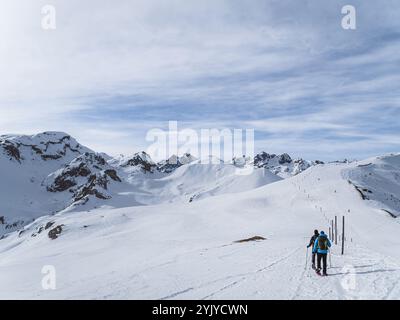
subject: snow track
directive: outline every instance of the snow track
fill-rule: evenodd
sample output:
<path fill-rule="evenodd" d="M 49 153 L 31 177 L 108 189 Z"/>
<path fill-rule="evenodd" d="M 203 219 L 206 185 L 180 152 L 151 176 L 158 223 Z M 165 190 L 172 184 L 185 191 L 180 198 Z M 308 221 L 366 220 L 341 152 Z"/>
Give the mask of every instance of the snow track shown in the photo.
<path fill-rule="evenodd" d="M 239 298 L 250 299 L 391 299 L 399 289 L 400 265 L 388 262 L 379 255 L 361 248 L 356 248 L 361 252 L 355 256 L 351 257 L 332 254 L 332 268 L 328 268 L 329 277 L 318 277 L 311 268 L 304 269 L 301 258 L 305 259 L 303 252 L 298 248 L 279 259 L 266 262 L 264 267 L 244 273 L 230 275 L 200 284 L 185 290 L 179 291 L 166 297 L 168 299 L 234 299 Z M 202 291 L 208 294 L 201 296 Z"/>

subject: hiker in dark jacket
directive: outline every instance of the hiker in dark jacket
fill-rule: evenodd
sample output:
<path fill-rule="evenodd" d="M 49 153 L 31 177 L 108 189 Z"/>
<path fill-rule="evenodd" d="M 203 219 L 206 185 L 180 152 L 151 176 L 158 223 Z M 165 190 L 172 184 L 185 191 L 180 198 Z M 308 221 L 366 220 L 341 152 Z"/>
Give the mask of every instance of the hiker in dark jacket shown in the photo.
<path fill-rule="evenodd" d="M 319 236 L 316 240 L 313 247 L 313 252 L 317 253 L 317 267 L 316 271 L 319 275 L 320 274 L 321 268 L 321 261 L 322 259 L 323 267 L 323 275 L 326 276 L 327 274 L 327 257 L 328 251 L 331 246 L 331 244 L 326 234 L 325 234 L 322 230 Z"/>
<path fill-rule="evenodd" d="M 319 235 L 319 234 L 318 230 L 314 230 L 314 234 L 311 238 L 308 246 L 307 247 L 307 248 L 311 247 L 313 248 L 315 242 Z M 315 254 L 313 250 L 312 255 L 312 268 L 315 269 L 315 264 L 316 252 Z"/>

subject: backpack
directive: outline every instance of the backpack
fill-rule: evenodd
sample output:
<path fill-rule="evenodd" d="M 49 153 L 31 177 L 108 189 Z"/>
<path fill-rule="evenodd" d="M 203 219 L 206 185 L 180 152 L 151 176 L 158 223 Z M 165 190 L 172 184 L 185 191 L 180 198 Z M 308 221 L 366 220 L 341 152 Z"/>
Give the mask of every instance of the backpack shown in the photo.
<path fill-rule="evenodd" d="M 318 240 L 318 248 L 321 250 L 327 250 L 328 248 L 327 241 L 328 243 L 327 238 L 321 237 L 319 237 Z"/>

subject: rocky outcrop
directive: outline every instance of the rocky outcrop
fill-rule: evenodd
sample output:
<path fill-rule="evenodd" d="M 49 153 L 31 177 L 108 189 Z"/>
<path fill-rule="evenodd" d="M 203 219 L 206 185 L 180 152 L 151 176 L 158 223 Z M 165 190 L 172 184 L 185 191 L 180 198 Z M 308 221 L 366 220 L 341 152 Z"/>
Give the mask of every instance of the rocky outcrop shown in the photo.
<path fill-rule="evenodd" d="M 59 237 L 63 230 L 63 226 L 65 225 L 59 225 L 49 231 L 48 233 L 48 237 L 53 240 L 57 239 Z"/>
<path fill-rule="evenodd" d="M 284 178 L 296 175 L 306 170 L 314 164 L 314 163 L 307 161 L 303 159 L 293 159 L 286 153 L 279 155 L 273 154 L 269 154 L 265 152 L 261 152 L 254 157 L 254 166 L 258 168 L 263 168 L 267 169 L 276 174 Z"/>
<path fill-rule="evenodd" d="M 3 149 L 3 151 L 6 155 L 10 157 L 10 160 L 13 160 L 12 159 L 18 162 L 22 161 L 21 160 L 21 155 L 17 145 L 8 140 L 2 140 L 0 137 L 0 145 Z"/>
<path fill-rule="evenodd" d="M 261 152 L 254 157 L 254 164 L 255 166 L 260 168 L 265 166 L 265 165 L 269 163 L 269 161 L 277 157 L 275 154 L 269 154 L 265 152 Z"/>
<path fill-rule="evenodd" d="M 123 167 L 136 167 L 145 173 L 152 173 L 157 169 L 157 165 L 152 161 L 150 156 L 145 152 L 140 152 L 142 153 L 137 153 L 135 154 L 131 157 L 122 161 L 120 165 Z"/>
<path fill-rule="evenodd" d="M 284 164 L 288 164 L 292 163 L 292 158 L 286 153 L 283 154 L 278 156 L 278 160 L 279 164 L 283 165 Z"/>
<path fill-rule="evenodd" d="M 94 196 L 99 199 L 109 199 L 112 197 L 106 192 L 111 181 L 122 182 L 116 170 L 107 164 L 104 158 L 99 154 L 87 152 L 73 160 L 70 164 L 48 176 L 48 177 L 45 181 L 45 186 L 49 192 L 65 192 L 67 191 L 73 194 L 72 201 L 74 203 L 81 201 L 86 202 L 90 196 Z"/>

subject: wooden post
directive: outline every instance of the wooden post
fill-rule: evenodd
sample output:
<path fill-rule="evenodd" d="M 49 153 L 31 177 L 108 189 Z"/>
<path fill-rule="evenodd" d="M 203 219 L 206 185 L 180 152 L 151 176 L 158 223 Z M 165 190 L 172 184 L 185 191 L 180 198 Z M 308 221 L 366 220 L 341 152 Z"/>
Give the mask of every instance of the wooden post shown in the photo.
<path fill-rule="evenodd" d="M 335 244 L 336 246 L 338 242 L 337 239 L 338 241 L 338 236 L 337 221 L 337 216 L 335 216 Z"/>
<path fill-rule="evenodd" d="M 333 243 L 334 241 L 334 223 L 332 219 L 331 223 L 332 227 L 332 238 L 331 239 Z"/>
<path fill-rule="evenodd" d="M 343 216 L 342 227 L 342 255 L 344 255 L 344 251 L 345 239 L 345 216 Z"/>
<path fill-rule="evenodd" d="M 329 227 L 329 239 L 332 239 L 331 234 L 331 227 Z"/>

